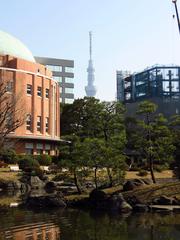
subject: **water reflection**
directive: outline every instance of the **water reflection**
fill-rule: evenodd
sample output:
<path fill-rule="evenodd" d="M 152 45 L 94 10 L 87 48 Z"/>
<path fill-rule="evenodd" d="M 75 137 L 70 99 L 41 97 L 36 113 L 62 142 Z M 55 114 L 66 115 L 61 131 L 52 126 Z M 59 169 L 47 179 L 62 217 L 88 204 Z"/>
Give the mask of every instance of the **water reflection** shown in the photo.
<path fill-rule="evenodd" d="M 130 214 L 126 215 L 114 214 L 110 214 L 103 212 L 94 212 L 72 209 L 48 210 L 36 212 L 18 208 L 0 208 L 0 240 L 10 239 L 19 240 L 45 240 L 56 240 L 60 239 L 67 240 L 138 240 L 180 240 L 180 213 L 163 213 Z"/>
<path fill-rule="evenodd" d="M 58 226 L 53 223 L 45 223 L 42 222 L 34 224 L 29 224 L 18 226 L 11 227 L 0 231 L 0 239 L 19 240 L 56 240 L 60 239 L 60 230 Z"/>

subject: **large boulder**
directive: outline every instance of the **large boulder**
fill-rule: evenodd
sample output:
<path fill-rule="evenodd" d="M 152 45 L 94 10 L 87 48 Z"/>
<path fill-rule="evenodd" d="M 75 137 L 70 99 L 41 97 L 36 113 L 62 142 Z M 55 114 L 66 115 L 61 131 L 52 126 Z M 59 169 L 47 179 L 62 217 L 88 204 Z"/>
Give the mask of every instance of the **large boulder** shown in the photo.
<path fill-rule="evenodd" d="M 51 181 L 50 181 L 46 183 L 45 188 L 48 190 L 55 190 L 57 187 L 57 182 Z"/>
<path fill-rule="evenodd" d="M 124 200 L 121 204 L 120 208 L 120 212 L 123 213 L 127 213 L 131 211 L 132 211 L 133 208 L 132 208 L 130 204 L 125 201 Z"/>
<path fill-rule="evenodd" d="M 27 187 L 26 184 L 23 183 L 19 181 L 0 180 L 0 188 L 3 190 L 10 191 L 14 191 L 19 190 L 23 192 L 26 192 L 27 191 Z"/>
<path fill-rule="evenodd" d="M 107 198 L 108 198 L 106 193 L 100 190 L 96 189 L 92 190 L 92 191 L 89 196 L 89 201 L 91 206 L 97 209 L 103 209 L 107 208 Z"/>
<path fill-rule="evenodd" d="M 121 209 L 121 205 L 124 200 L 125 202 L 123 195 L 120 193 L 116 194 L 115 194 L 110 197 L 108 201 L 108 208 L 112 211 L 119 211 Z"/>
<path fill-rule="evenodd" d="M 149 211 L 149 207 L 147 205 L 143 204 L 136 204 L 133 208 L 134 211 L 139 212 L 148 212 Z"/>
<path fill-rule="evenodd" d="M 163 196 L 161 196 L 158 198 L 154 200 L 153 201 L 154 204 L 161 205 L 172 205 L 173 203 L 174 198 L 165 196 L 164 194 Z"/>
<path fill-rule="evenodd" d="M 142 186 L 147 185 L 153 184 L 151 183 L 153 182 L 149 179 L 132 179 L 134 180 L 130 180 L 126 181 L 126 182 L 123 186 L 123 191 L 130 191 Z"/>
<path fill-rule="evenodd" d="M 25 204 L 27 207 L 38 208 L 55 208 L 66 207 L 66 204 L 63 197 L 61 196 L 63 195 L 59 195 L 55 194 L 57 195 L 51 195 L 32 197 L 28 197 Z"/>
<path fill-rule="evenodd" d="M 29 181 L 29 185 L 30 185 L 32 189 L 40 189 L 45 187 L 45 183 L 41 180 L 40 179 L 38 176 L 31 176 Z"/>

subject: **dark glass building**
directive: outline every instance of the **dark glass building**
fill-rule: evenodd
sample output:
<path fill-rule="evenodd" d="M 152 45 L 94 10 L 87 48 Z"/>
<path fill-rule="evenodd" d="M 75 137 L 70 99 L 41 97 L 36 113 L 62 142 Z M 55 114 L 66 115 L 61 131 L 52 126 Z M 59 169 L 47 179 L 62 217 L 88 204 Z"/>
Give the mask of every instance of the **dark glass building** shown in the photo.
<path fill-rule="evenodd" d="M 117 73 L 117 99 L 125 103 L 129 114 L 134 113 L 136 109 L 136 105 L 137 105 L 139 101 L 148 100 L 155 102 L 158 106 L 158 111 L 164 113 L 168 117 L 172 115 L 180 113 L 180 66 L 167 66 L 157 65 L 146 69 L 144 71 L 127 76 L 123 78 L 118 76 L 118 71 Z M 119 90 L 118 88 L 119 84 Z"/>

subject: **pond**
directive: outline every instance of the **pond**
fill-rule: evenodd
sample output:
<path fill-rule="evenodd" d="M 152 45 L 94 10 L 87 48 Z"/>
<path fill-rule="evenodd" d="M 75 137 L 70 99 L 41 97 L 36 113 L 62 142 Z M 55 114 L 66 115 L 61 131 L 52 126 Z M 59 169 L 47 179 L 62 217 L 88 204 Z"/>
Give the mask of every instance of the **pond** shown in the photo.
<path fill-rule="evenodd" d="M 93 212 L 74 209 L 49 210 L 43 211 L 35 211 L 19 208 L 14 208 L 0 207 L 0 240 L 8 239 L 23 240 L 55 240 L 59 239 L 64 240 L 161 240 L 159 239 L 168 240 L 180 240 L 180 213 L 154 213 L 121 215 L 117 214 L 109 214 L 102 212 Z"/>

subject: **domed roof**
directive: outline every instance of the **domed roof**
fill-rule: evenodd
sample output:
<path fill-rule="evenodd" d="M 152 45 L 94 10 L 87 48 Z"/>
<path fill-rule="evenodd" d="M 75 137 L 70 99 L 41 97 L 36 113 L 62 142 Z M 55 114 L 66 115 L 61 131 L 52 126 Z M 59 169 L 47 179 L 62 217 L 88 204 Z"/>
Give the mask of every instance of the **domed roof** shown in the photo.
<path fill-rule="evenodd" d="M 9 55 L 26 60 L 33 62 L 35 62 L 35 60 L 32 54 L 28 49 L 21 41 L 14 37 L 9 34 L 2 31 L 0 31 L 0 55 Z"/>

